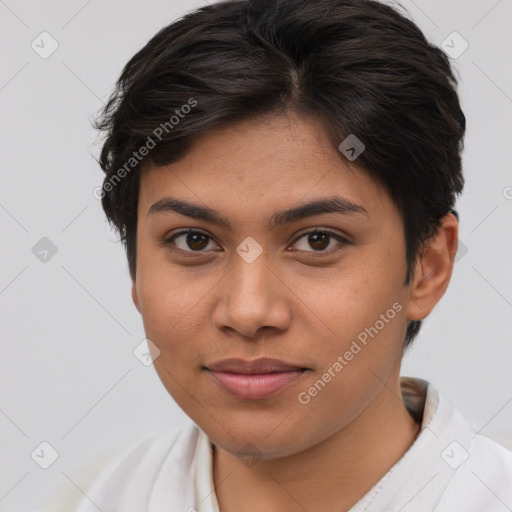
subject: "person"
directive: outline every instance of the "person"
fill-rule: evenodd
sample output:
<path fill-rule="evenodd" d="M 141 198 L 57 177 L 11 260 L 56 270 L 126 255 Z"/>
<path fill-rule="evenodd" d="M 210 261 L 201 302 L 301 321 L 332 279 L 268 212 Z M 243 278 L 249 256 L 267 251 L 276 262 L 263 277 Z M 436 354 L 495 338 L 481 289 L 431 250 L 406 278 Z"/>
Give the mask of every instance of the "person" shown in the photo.
<path fill-rule="evenodd" d="M 512 454 L 501 445 L 473 431 L 460 412 L 427 381 L 400 375 L 401 358 L 448 287 L 457 250 L 458 220 L 453 207 L 464 186 L 461 162 L 466 121 L 458 101 L 457 82 L 446 54 L 426 39 L 418 27 L 396 8 L 373 0 L 234 0 L 203 6 L 162 29 L 128 62 L 95 126 L 106 134 L 99 161 L 105 175 L 101 192 L 103 208 L 126 248 L 134 304 L 142 317 L 152 362 L 165 388 L 191 421 L 182 429 L 156 431 L 126 447 L 97 473 L 75 511 L 224 512 L 242 511 L 499 512 L 512 506 Z"/>

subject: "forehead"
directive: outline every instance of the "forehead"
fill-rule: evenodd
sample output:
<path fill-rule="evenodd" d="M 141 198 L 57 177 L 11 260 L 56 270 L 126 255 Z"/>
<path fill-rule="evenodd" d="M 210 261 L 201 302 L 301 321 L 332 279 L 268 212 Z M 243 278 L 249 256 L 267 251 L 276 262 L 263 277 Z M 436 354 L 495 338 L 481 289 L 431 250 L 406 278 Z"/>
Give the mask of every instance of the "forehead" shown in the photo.
<path fill-rule="evenodd" d="M 334 148 L 321 122 L 302 118 L 295 114 L 290 114 L 249 120 L 211 131 L 199 138 L 184 157 L 177 162 L 164 166 L 146 165 L 141 177 L 139 204 L 142 215 L 147 213 L 153 204 L 167 195 L 205 204 L 222 203 L 226 210 L 240 209 L 257 211 L 268 207 L 274 211 L 277 204 L 306 202 L 321 197 L 342 196 L 355 204 L 364 204 L 368 211 L 392 206 L 389 198 L 381 186 L 354 162 L 350 162 Z"/>

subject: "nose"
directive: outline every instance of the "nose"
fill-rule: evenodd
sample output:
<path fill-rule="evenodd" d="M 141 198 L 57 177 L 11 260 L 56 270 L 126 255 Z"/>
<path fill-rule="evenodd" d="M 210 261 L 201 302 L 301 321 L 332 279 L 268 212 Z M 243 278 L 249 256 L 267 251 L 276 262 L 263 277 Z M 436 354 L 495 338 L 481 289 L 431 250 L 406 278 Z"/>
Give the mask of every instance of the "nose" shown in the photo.
<path fill-rule="evenodd" d="M 290 302 L 291 292 L 277 274 L 269 265 L 266 258 L 262 255 L 250 264 L 237 255 L 231 269 L 222 281 L 222 287 L 218 289 L 219 299 L 215 307 L 213 320 L 216 327 L 224 331 L 235 331 L 241 336 L 255 340 L 263 335 L 268 335 L 271 329 L 280 332 L 288 330 L 291 320 Z"/>

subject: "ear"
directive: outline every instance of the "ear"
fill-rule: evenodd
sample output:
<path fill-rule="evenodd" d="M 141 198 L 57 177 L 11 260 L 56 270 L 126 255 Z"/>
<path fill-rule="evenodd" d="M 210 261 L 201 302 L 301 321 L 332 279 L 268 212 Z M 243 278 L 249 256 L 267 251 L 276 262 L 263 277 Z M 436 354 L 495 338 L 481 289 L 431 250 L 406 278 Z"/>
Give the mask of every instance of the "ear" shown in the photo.
<path fill-rule="evenodd" d="M 426 242 L 423 252 L 418 256 L 411 288 L 411 299 L 407 308 L 407 318 L 411 320 L 422 320 L 429 314 L 444 294 L 450 281 L 458 245 L 458 219 L 450 212 L 442 219 L 435 235 Z"/>
<path fill-rule="evenodd" d="M 134 281 L 132 281 L 132 289 L 131 293 L 132 295 L 132 299 L 139 313 L 141 313 L 141 311 L 138 297 L 136 287 L 136 282 Z"/>

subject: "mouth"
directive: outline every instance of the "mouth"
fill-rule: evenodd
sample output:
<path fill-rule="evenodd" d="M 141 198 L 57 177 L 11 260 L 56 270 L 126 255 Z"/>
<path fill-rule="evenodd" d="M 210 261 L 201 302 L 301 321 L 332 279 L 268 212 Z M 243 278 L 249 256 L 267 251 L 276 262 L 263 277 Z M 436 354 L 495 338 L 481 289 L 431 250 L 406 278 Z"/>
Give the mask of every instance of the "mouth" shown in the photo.
<path fill-rule="evenodd" d="M 309 369 L 300 366 L 275 359 L 264 358 L 251 361 L 233 358 L 214 363 L 203 368 L 208 372 L 214 382 L 225 392 L 233 398 L 248 400 L 258 400 L 268 398 L 275 395 L 297 381 Z"/>

